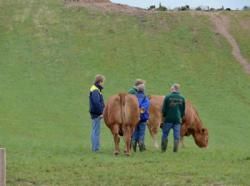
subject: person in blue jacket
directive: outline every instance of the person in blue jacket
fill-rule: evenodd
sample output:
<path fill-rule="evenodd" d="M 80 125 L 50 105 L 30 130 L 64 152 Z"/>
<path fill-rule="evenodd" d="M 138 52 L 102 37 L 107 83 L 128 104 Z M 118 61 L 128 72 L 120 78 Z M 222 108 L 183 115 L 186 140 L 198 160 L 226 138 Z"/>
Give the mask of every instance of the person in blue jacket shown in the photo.
<path fill-rule="evenodd" d="M 136 152 L 137 144 L 138 144 L 140 152 L 146 150 L 144 140 L 146 127 L 146 123 L 149 118 L 149 108 L 150 104 L 149 99 L 144 93 L 145 87 L 145 81 L 142 81 L 136 85 L 136 89 L 138 90 L 135 95 L 137 97 L 139 105 L 140 111 L 140 120 L 136 127 L 134 132 L 132 136 L 132 145 L 134 152 Z"/>
<path fill-rule="evenodd" d="M 102 93 L 105 77 L 102 75 L 98 74 L 95 78 L 94 84 L 91 86 L 89 96 L 89 105 L 90 109 L 89 110 L 92 121 L 92 131 L 91 135 L 92 149 L 93 152 L 96 152 L 100 150 L 100 128 L 101 120 L 103 116 L 104 105 L 104 101 Z"/>

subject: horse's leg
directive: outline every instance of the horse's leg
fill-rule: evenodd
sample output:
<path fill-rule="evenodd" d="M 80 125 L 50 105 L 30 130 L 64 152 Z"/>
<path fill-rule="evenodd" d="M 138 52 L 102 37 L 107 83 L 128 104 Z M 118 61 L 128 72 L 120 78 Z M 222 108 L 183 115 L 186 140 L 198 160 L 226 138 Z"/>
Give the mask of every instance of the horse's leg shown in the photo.
<path fill-rule="evenodd" d="M 180 143 L 182 148 L 185 148 L 184 141 L 184 136 L 181 136 L 180 139 Z"/>
<path fill-rule="evenodd" d="M 158 129 L 160 125 L 161 124 L 157 124 L 157 126 L 153 126 L 156 125 L 152 123 L 154 122 L 150 121 L 148 122 L 147 123 L 147 127 L 148 125 L 149 132 L 152 138 L 154 147 L 158 149 L 159 147 L 157 140 L 157 135 Z"/>
<path fill-rule="evenodd" d="M 187 135 L 188 128 L 186 127 L 186 123 L 184 122 L 181 127 L 180 136 L 180 143 L 182 148 L 186 147 L 185 146 L 184 143 L 184 137 L 186 133 Z"/>
<path fill-rule="evenodd" d="M 152 131 L 152 136 L 153 140 L 154 146 L 157 150 L 159 147 L 159 143 L 158 145 L 157 138 L 158 128 L 154 127 Z"/>
<path fill-rule="evenodd" d="M 130 149 L 131 145 L 131 135 L 133 130 L 132 129 L 130 126 L 126 126 L 124 129 L 124 134 L 125 132 L 124 136 L 125 140 L 125 154 L 128 156 L 130 156 L 130 152 L 131 148 Z"/>
<path fill-rule="evenodd" d="M 116 123 L 113 127 L 112 131 L 114 138 L 115 147 L 114 154 L 117 155 L 120 153 L 119 144 L 120 140 L 119 135 L 119 125 L 117 124 Z"/>

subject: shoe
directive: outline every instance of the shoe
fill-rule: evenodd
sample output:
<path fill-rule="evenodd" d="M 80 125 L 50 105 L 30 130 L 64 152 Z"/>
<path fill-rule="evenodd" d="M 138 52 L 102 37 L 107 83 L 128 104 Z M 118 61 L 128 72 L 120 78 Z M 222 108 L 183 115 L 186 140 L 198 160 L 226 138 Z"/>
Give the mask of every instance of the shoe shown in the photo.
<path fill-rule="evenodd" d="M 140 152 L 147 150 L 146 149 L 145 144 L 143 143 L 139 143 L 139 148 Z"/>
<path fill-rule="evenodd" d="M 179 140 L 174 140 L 174 145 L 173 152 L 178 152 Z"/>
<path fill-rule="evenodd" d="M 168 140 L 163 140 L 161 143 L 161 148 L 162 152 L 166 152 L 167 148 Z"/>
<path fill-rule="evenodd" d="M 132 147 L 134 152 L 136 152 L 137 144 L 137 142 L 136 141 L 132 141 Z"/>

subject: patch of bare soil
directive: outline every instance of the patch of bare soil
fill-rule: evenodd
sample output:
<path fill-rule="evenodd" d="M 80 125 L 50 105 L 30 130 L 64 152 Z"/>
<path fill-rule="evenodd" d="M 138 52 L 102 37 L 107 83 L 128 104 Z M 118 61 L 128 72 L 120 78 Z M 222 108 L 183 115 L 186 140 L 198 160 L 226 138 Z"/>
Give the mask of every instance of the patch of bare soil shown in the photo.
<path fill-rule="evenodd" d="M 113 3 L 108 0 L 65 0 L 66 7 L 67 6 L 78 6 L 85 7 L 89 9 L 100 10 L 98 11 L 107 12 L 120 12 L 133 15 L 140 15 L 149 12 L 143 9 L 129 6 L 120 4 Z"/>
<path fill-rule="evenodd" d="M 241 20 L 240 23 L 241 27 L 246 30 L 250 31 L 250 20 Z"/>
<path fill-rule="evenodd" d="M 237 61 L 242 65 L 247 74 L 250 74 L 250 65 L 248 62 L 242 55 L 238 44 L 232 35 L 230 34 L 229 29 L 230 22 L 229 18 L 224 15 L 214 14 L 210 14 L 211 19 L 213 23 L 215 26 L 215 31 L 225 37 L 226 39 L 232 47 L 232 54 Z"/>

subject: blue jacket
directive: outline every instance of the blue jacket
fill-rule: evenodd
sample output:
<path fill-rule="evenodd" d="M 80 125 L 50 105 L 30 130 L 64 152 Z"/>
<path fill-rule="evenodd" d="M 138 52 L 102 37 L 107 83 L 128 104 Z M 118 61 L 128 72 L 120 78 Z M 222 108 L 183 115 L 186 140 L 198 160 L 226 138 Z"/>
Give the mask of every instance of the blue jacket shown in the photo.
<path fill-rule="evenodd" d="M 103 96 L 101 92 L 103 88 L 101 86 L 97 85 L 93 85 L 90 89 L 89 98 L 89 107 L 90 107 L 89 111 L 92 119 L 99 117 L 103 112 L 104 108 L 105 104 L 104 106 L 104 101 Z"/>
<path fill-rule="evenodd" d="M 139 106 L 141 111 L 140 118 L 140 122 L 144 122 L 148 120 L 149 118 L 149 109 L 150 103 L 149 98 L 143 93 L 145 92 L 139 91 L 138 91 L 136 95 L 136 96 L 138 100 Z"/>

